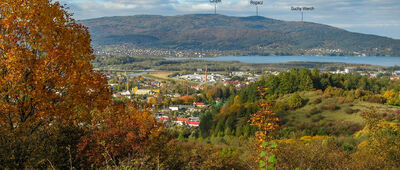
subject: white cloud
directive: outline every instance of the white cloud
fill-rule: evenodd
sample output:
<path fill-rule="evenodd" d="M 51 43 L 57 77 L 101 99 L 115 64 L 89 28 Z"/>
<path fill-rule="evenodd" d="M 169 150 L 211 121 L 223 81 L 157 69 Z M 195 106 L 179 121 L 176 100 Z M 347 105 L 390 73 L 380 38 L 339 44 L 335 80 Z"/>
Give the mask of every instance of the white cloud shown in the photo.
<path fill-rule="evenodd" d="M 103 8 L 112 9 L 117 9 L 115 10 L 122 9 L 133 9 L 137 7 L 137 5 L 131 4 L 114 3 L 111 2 L 106 2 L 101 4 L 105 7 Z"/>

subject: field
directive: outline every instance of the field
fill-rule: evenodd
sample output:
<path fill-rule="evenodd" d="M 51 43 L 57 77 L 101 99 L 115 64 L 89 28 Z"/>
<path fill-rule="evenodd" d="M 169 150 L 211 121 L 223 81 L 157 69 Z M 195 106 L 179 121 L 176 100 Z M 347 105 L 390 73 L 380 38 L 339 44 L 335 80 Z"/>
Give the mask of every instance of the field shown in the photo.
<path fill-rule="evenodd" d="M 165 80 L 172 79 L 169 77 L 167 77 L 173 73 L 171 72 L 151 72 L 146 76 L 152 77 L 158 79 Z"/>

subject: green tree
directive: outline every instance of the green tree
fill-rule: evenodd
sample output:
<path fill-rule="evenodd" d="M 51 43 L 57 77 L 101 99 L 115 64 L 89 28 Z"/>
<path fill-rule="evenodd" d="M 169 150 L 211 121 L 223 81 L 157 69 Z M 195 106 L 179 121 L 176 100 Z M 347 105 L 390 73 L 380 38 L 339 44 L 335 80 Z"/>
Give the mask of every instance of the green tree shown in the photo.
<path fill-rule="evenodd" d="M 303 98 L 297 93 L 293 93 L 295 94 L 292 94 L 288 100 L 288 104 L 292 109 L 296 109 L 302 107 L 303 105 Z"/>
<path fill-rule="evenodd" d="M 209 111 L 204 114 L 202 116 L 201 114 L 200 121 L 201 122 L 199 126 L 200 130 L 200 133 L 203 138 L 209 137 L 210 135 L 210 129 L 212 128 L 213 120 L 213 114 Z"/>
<path fill-rule="evenodd" d="M 300 82 L 299 85 L 299 90 L 301 90 L 305 91 L 309 90 L 313 88 L 313 82 L 311 72 L 310 70 L 304 68 L 300 70 L 299 75 Z"/>

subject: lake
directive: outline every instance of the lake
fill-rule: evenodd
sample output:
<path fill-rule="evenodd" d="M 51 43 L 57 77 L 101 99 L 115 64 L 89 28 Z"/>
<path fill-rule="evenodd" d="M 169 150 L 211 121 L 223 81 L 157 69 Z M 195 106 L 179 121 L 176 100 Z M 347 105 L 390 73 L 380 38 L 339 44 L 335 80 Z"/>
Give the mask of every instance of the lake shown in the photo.
<path fill-rule="evenodd" d="M 213 61 L 238 61 L 246 63 L 277 63 L 298 62 L 338 62 L 345 63 L 366 64 L 388 66 L 400 65 L 400 57 L 373 56 L 364 56 L 360 57 L 348 56 L 220 56 L 222 57 L 208 58 L 189 58 L 191 59 L 195 59 Z M 171 60 L 180 60 L 185 58 L 174 58 Z"/>

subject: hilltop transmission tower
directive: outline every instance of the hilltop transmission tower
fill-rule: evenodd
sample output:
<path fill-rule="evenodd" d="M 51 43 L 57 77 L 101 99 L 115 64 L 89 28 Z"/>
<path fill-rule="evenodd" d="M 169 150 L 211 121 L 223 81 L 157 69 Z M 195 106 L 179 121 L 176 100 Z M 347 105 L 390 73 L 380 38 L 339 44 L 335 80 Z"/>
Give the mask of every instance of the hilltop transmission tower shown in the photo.
<path fill-rule="evenodd" d="M 256 7 L 256 16 L 259 16 L 259 12 L 258 7 L 259 5 L 263 5 L 263 1 L 258 1 L 260 0 L 256 1 L 250 0 L 250 4 L 253 5 L 257 6 Z"/>
<path fill-rule="evenodd" d="M 316 8 L 312 7 L 291 7 L 291 10 L 294 11 L 300 11 L 301 13 L 301 22 L 304 22 L 304 11 L 312 11 Z"/>
<path fill-rule="evenodd" d="M 223 1 L 221 0 L 210 0 L 210 3 L 214 3 L 214 14 L 217 14 L 217 3 L 221 3 Z"/>

